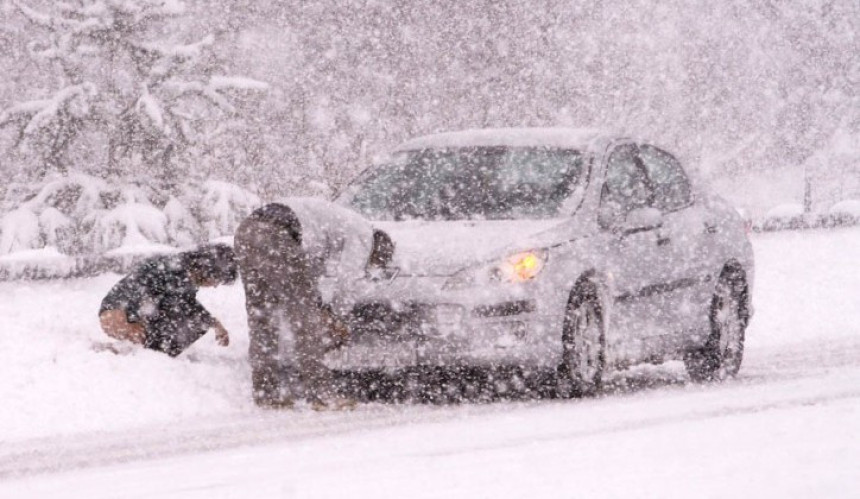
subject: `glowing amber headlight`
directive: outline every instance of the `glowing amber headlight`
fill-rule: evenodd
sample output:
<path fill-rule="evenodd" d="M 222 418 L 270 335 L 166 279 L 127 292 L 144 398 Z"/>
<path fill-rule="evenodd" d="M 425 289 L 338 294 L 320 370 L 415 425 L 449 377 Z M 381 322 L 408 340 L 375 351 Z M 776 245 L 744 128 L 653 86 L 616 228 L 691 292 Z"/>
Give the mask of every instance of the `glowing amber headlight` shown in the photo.
<path fill-rule="evenodd" d="M 546 261 L 547 255 L 545 250 L 531 250 L 512 255 L 504 259 L 503 261 L 496 269 L 495 275 L 501 280 L 512 282 L 523 282 L 535 278 L 542 270 Z"/>
<path fill-rule="evenodd" d="M 494 262 L 489 262 L 481 266 L 465 268 L 457 272 L 448 279 L 442 287 L 447 290 L 456 290 L 482 286 L 490 284 L 505 283 L 522 283 L 535 278 L 543 269 L 548 257 L 548 252 L 544 248 L 516 253 Z"/>

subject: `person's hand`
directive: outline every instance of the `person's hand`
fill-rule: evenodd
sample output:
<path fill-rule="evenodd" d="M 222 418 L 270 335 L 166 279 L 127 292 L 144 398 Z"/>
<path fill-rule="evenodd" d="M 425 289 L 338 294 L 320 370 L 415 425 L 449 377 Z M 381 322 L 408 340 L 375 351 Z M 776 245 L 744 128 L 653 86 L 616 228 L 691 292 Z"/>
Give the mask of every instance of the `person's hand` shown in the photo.
<path fill-rule="evenodd" d="M 229 334 L 227 330 L 223 326 L 220 322 L 216 321 L 212 326 L 215 331 L 215 338 L 218 345 L 225 347 L 229 345 Z"/>
<path fill-rule="evenodd" d="M 327 306 L 322 309 L 324 322 L 329 333 L 330 341 L 327 350 L 334 350 L 346 344 L 350 337 L 350 333 L 348 325 L 344 321 L 331 311 Z"/>
<path fill-rule="evenodd" d="M 348 327 L 345 322 L 339 319 L 335 318 L 332 322 L 331 327 L 331 332 L 336 346 L 341 346 L 347 342 L 350 336 L 350 332 Z"/>

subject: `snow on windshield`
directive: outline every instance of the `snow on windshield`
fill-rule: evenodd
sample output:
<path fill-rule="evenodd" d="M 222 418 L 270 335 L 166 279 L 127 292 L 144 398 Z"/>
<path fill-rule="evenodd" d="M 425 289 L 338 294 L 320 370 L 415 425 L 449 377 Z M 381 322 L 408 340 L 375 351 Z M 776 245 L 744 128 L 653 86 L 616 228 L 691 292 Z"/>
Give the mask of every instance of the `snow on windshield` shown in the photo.
<path fill-rule="evenodd" d="M 481 219 L 492 220 L 525 218 L 550 218 L 558 215 L 563 203 L 571 194 L 583 175 L 582 153 L 573 149 L 477 147 L 439 150 L 408 151 L 397 154 L 392 163 L 377 167 L 345 194 L 346 203 L 369 218 L 377 220 L 400 220 L 411 219 L 444 220 Z"/>

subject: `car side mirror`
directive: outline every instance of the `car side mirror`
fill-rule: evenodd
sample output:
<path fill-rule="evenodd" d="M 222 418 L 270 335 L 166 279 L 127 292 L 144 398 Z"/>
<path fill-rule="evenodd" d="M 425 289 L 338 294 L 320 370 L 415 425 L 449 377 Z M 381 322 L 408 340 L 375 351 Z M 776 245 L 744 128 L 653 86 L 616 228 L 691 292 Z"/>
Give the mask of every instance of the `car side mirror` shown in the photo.
<path fill-rule="evenodd" d="M 623 234 L 628 234 L 655 229 L 662 225 L 662 213 L 658 209 L 651 207 L 644 207 L 631 210 L 626 216 L 624 220 L 617 229 Z"/>

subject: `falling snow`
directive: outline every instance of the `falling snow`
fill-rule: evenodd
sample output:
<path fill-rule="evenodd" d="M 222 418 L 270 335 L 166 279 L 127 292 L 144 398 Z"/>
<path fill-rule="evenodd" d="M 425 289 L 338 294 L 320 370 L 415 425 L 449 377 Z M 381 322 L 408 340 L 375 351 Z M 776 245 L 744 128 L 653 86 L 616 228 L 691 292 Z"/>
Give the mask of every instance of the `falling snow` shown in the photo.
<path fill-rule="evenodd" d="M 860 7 L 855 0 L 761 1 L 454 1 L 0 0 L 0 348 L 0 496 L 19 497 L 691 497 L 856 497 L 860 492 L 855 463 L 860 461 L 860 264 Z M 208 334 L 176 359 L 107 339 L 99 328 L 99 302 L 117 280 L 143 259 L 212 242 L 229 243 L 247 214 L 266 203 L 323 197 L 362 216 L 396 244 L 391 265 L 343 283 L 344 276 L 325 275 L 320 286 L 324 298 L 350 288 L 352 343 L 326 355 L 327 364 L 339 368 L 339 387 L 361 402 L 353 413 L 317 413 L 301 404 L 288 411 L 262 411 L 252 401 L 248 327 L 242 283 L 201 291 L 200 300 L 230 330 L 231 344 L 223 349 Z M 733 313 L 752 316 L 737 377 L 693 355 L 727 342 L 726 360 L 738 345 Z M 347 222 L 324 216 L 313 223 L 327 230 Z M 598 383 L 566 387 L 598 369 Z M 567 330 L 588 346 L 572 353 Z M 726 380 L 697 384 L 703 370 Z M 331 253 L 356 246 L 327 240 Z"/>

